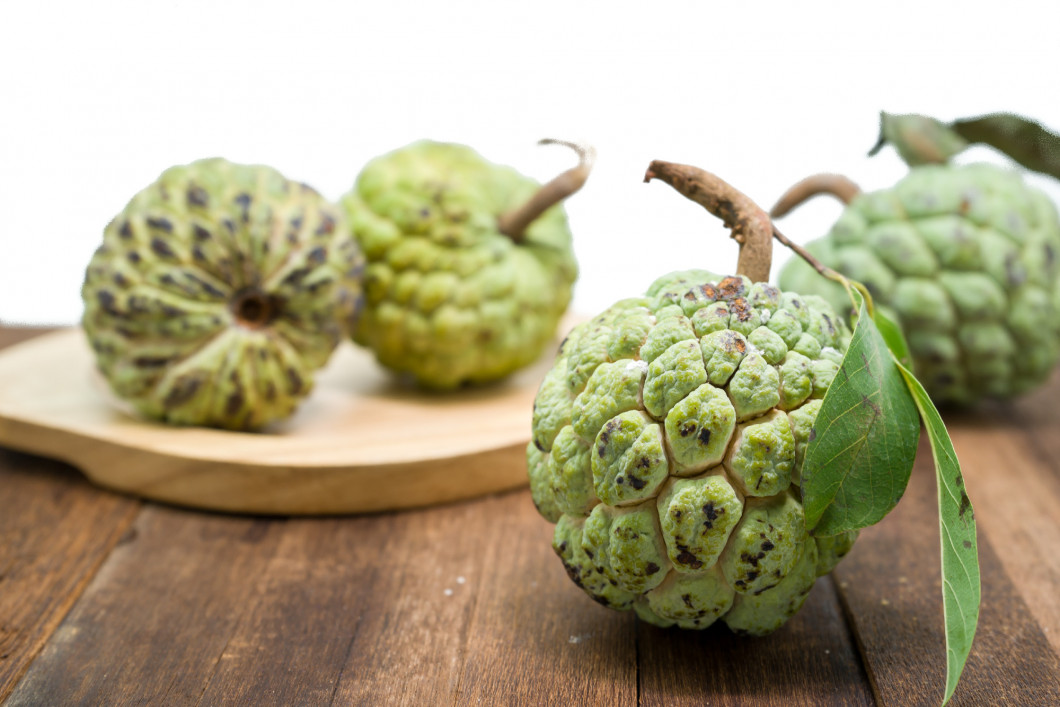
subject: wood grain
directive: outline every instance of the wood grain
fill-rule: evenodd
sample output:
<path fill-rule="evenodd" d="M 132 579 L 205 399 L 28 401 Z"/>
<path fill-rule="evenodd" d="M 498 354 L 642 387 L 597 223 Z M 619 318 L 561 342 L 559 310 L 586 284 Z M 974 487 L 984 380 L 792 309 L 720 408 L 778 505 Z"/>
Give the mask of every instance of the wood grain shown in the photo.
<path fill-rule="evenodd" d="M 7 696 L 74 603 L 94 573 L 132 522 L 139 507 L 139 502 L 94 489 L 72 468 L 58 462 L 0 450 L 0 619 L 0 702 Z"/>
<path fill-rule="evenodd" d="M 1039 401 L 1049 395 L 1054 401 L 1060 388 L 1060 377 L 1049 388 L 1016 403 L 987 405 L 975 412 L 948 415 L 952 438 L 964 461 L 964 474 L 981 533 L 985 533 L 998 551 L 998 558 L 1016 590 L 1035 618 L 1055 652 L 1060 653 L 1060 558 L 1057 553 L 1060 543 L 1060 455 L 1060 410 L 1036 410 Z"/>
<path fill-rule="evenodd" d="M 883 705 L 938 704 L 944 692 L 945 652 L 942 609 L 937 508 L 930 451 L 923 438 L 907 493 L 894 511 L 878 525 L 863 531 L 851 554 L 835 569 L 839 592 L 860 647 L 878 700 Z M 986 530 L 980 527 L 979 547 L 982 582 L 982 598 L 979 624 L 969 660 L 951 705 L 1060 705 L 1060 660 L 1000 561 Z M 980 457 L 966 444 L 956 449 L 964 467 L 972 470 Z M 969 494 L 978 490 L 968 481 Z M 1018 548 L 1006 547 L 1004 552 L 1018 552 Z"/>
<path fill-rule="evenodd" d="M 330 514 L 414 507 L 451 501 L 525 485 L 523 461 L 529 435 L 533 401 L 539 383 L 551 362 L 552 349 L 535 365 L 496 385 L 448 394 L 427 394 L 402 388 L 365 351 L 344 343 L 319 376 L 314 392 L 293 417 L 259 434 L 155 424 L 126 413 L 94 374 L 90 352 L 80 330 L 64 330 L 13 347 L 0 354 L 0 444 L 71 462 L 98 484 L 156 500 L 194 507 L 232 512 L 283 514 Z"/>
<path fill-rule="evenodd" d="M 61 463 L 0 449 L 0 622 L 0 703 L 4 700 L 57 627 L 96 570 L 133 519 L 140 503 L 92 488 L 73 468 Z M 0 348 L 47 333 L 49 329 L 13 329 L 0 327 Z"/>
<path fill-rule="evenodd" d="M 551 547 L 553 527 L 538 515 L 527 492 L 498 499 L 499 506 L 480 523 L 479 537 L 491 537 L 484 549 L 480 589 L 473 608 L 457 704 L 637 705 L 636 619 L 631 613 L 619 612 L 598 605 L 572 583 Z"/>
<path fill-rule="evenodd" d="M 922 445 L 907 497 L 881 525 L 866 531 L 831 579 L 819 580 L 802 611 L 769 639 L 738 638 L 719 625 L 702 633 L 655 629 L 592 602 L 570 582 L 549 546 L 552 527 L 538 516 L 525 489 L 411 511 L 340 518 L 269 518 L 219 515 L 148 504 L 97 489 L 65 464 L 0 449 L 0 701 L 7 705 L 150 704 L 396 704 L 777 705 L 800 704 L 938 704 L 945 670 L 935 497 L 930 456 Z M 1060 410 L 1054 411 L 1060 375 L 1049 387 L 1022 400 L 947 416 L 979 520 L 984 598 L 979 631 L 954 705 L 1060 705 L 1060 659 L 1056 648 L 1060 478 Z M 25 332 L 0 329 L 0 346 Z"/>
<path fill-rule="evenodd" d="M 44 705 L 195 704 L 206 687 L 279 541 L 283 521 L 207 515 L 163 507 L 147 507 L 139 516 L 123 543 L 115 549 L 14 691 L 7 705 Z"/>
<path fill-rule="evenodd" d="M 872 693 L 852 636 L 847 630 L 831 577 L 818 580 L 802 609 L 778 631 L 764 638 L 735 636 L 723 625 L 715 625 L 702 632 L 661 629 L 643 624 L 639 626 L 638 654 L 640 663 L 641 705 L 667 707 L 702 705 L 708 701 L 710 705 L 741 707 L 745 705 L 873 705 Z"/>

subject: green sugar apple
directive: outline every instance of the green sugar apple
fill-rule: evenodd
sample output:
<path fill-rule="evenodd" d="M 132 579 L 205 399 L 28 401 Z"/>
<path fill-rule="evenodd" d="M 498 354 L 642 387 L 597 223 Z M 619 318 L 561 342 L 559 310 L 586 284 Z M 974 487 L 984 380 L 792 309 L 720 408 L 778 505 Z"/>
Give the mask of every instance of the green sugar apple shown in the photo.
<path fill-rule="evenodd" d="M 633 609 L 641 619 L 657 625 L 705 628 L 720 619 L 736 632 L 762 636 L 778 628 L 801 607 L 817 577 L 829 572 L 855 541 L 856 531 L 822 539 L 807 534 L 800 492 L 801 468 L 813 424 L 850 340 L 850 330 L 821 297 L 795 295 L 741 276 L 720 277 L 699 269 L 670 274 L 654 282 L 645 296 L 621 301 L 571 332 L 537 393 L 527 454 L 531 493 L 540 514 L 556 524 L 553 546 L 572 580 L 598 602 L 620 610 Z"/>
<path fill-rule="evenodd" d="M 503 233 L 499 220 L 534 197 L 541 185 L 510 168 L 491 163 L 467 146 L 423 140 L 373 160 L 361 171 L 352 190 L 342 199 L 353 234 L 368 260 L 364 275 L 365 306 L 352 335 L 356 342 L 372 349 L 381 364 L 427 388 L 444 390 L 497 380 L 536 360 L 555 334 L 558 321 L 567 308 L 577 271 L 566 215 L 561 205 L 550 206 L 521 232 Z"/>
<path fill-rule="evenodd" d="M 103 241 L 88 266 L 82 293 L 85 307 L 82 323 L 101 371 L 115 393 L 147 417 L 175 424 L 212 426 L 243 430 L 255 429 L 289 415 L 312 387 L 314 370 L 322 366 L 348 330 L 360 297 L 359 274 L 363 261 L 354 242 L 349 239 L 341 214 L 309 186 L 289 181 L 271 167 L 239 165 L 217 158 L 169 168 L 152 184 L 137 194 L 104 230 Z"/>
<path fill-rule="evenodd" d="M 986 397 L 1003 398 L 1021 394 L 1043 382 L 1060 357 L 1060 224 L 1053 204 L 1042 192 L 1027 185 L 1016 173 L 985 163 L 963 166 L 919 165 L 892 188 L 855 196 L 827 236 L 806 246 L 822 263 L 866 285 L 878 305 L 899 322 L 907 338 L 917 375 L 936 403 L 966 405 Z M 791 260 L 779 274 L 781 288 L 822 295 L 840 312 L 850 311 L 850 299 L 841 286 L 820 276 L 799 258 Z"/>

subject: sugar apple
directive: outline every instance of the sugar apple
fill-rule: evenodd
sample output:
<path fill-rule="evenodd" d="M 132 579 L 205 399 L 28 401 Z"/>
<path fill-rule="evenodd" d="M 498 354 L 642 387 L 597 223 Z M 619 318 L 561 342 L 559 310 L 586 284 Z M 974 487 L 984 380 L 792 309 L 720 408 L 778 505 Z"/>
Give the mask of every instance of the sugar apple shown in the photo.
<path fill-rule="evenodd" d="M 100 369 L 116 394 L 131 403 L 142 415 L 170 423 L 249 430 L 289 415 L 312 387 L 314 370 L 323 365 L 346 334 L 359 300 L 359 271 L 363 263 L 355 243 L 348 237 L 341 214 L 309 186 L 289 181 L 273 168 L 236 164 L 215 157 L 168 169 L 152 184 L 138 193 L 104 230 L 103 241 L 88 266 L 82 292 L 85 308 L 82 322 Z"/>
<path fill-rule="evenodd" d="M 577 271 L 567 219 L 561 205 L 550 206 L 530 223 L 505 228 L 505 217 L 534 199 L 541 186 L 513 169 L 491 163 L 468 146 L 422 140 L 371 161 L 358 176 L 354 188 L 342 199 L 352 230 L 366 257 L 364 311 L 354 329 L 353 340 L 372 349 L 381 364 L 427 388 L 444 390 L 497 380 L 536 360 L 555 334 L 557 323 L 568 306 Z M 578 188 L 589 171 L 585 152 L 577 171 L 580 179 L 566 194 Z"/>
<path fill-rule="evenodd" d="M 829 572 L 854 543 L 856 531 L 827 538 L 812 538 L 805 527 L 800 487 L 803 458 L 822 399 L 837 372 L 851 335 L 844 322 L 821 297 L 797 295 L 741 276 L 721 277 L 699 269 L 662 276 L 642 297 L 622 300 L 570 333 L 536 395 L 527 458 L 532 498 L 543 517 L 556 524 L 553 546 L 572 580 L 598 602 L 617 609 L 633 609 L 641 619 L 656 625 L 704 629 L 719 618 L 735 631 L 760 636 L 777 629 L 801 607 L 817 577 Z"/>
<path fill-rule="evenodd" d="M 866 285 L 878 305 L 898 321 L 907 337 L 917 375 L 937 404 L 966 405 L 985 397 L 1003 398 L 1021 394 L 1044 381 L 1060 357 L 1060 226 L 1054 206 L 1042 192 L 1027 185 L 1017 173 L 987 164 L 917 166 L 892 188 L 854 196 L 828 235 L 807 245 L 807 249 L 824 264 Z M 849 311 L 851 302 L 842 287 L 818 275 L 808 264 L 796 257 L 783 268 L 778 281 L 782 288 L 825 296 L 839 312 Z"/>

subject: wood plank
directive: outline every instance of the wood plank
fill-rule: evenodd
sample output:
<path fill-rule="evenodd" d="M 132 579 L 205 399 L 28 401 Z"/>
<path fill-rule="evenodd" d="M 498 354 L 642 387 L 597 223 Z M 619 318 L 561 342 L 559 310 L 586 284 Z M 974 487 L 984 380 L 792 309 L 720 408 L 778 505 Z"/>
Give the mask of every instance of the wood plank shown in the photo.
<path fill-rule="evenodd" d="M 0 449 L 0 570 L 0 702 L 6 697 L 55 630 L 106 557 L 132 523 L 140 506 L 140 502 L 91 487 L 75 470 L 65 464 Z"/>
<path fill-rule="evenodd" d="M 268 514 L 333 514 L 409 508 L 448 502 L 526 485 L 524 462 L 534 398 L 543 376 L 551 366 L 555 346 L 532 365 L 493 385 L 429 395 L 408 388 L 376 362 L 370 352 L 345 341 L 315 377 L 314 389 L 292 416 L 263 429 L 260 434 L 154 423 L 137 416 L 126 402 L 117 400 L 94 370 L 94 358 L 81 329 L 60 330 L 0 353 L 0 444 L 70 462 L 100 485 L 168 503 L 219 511 Z M 563 331 L 574 323 L 569 317 Z"/>
<path fill-rule="evenodd" d="M 0 558 L 0 702 L 11 691 L 75 601 L 97 568 L 131 523 L 140 503 L 91 487 L 71 466 L 0 448 Z M 16 329 L 0 326 L 0 348 L 47 333 L 51 329 Z"/>
<path fill-rule="evenodd" d="M 598 605 L 573 584 L 551 548 L 553 526 L 538 515 L 527 491 L 493 499 L 494 509 L 478 518 L 468 532 L 479 539 L 484 564 L 472 587 L 477 592 L 467 631 L 465 659 L 455 704 L 528 705 L 635 705 L 637 701 L 636 619 L 631 612 L 618 612 Z"/>
<path fill-rule="evenodd" d="M 416 512 L 342 519 L 290 521 L 286 526 L 278 549 L 262 577 L 246 613 L 221 656 L 220 665 L 203 695 L 202 704 L 247 703 L 262 705 L 319 704 L 443 704 L 450 701 L 459 674 L 469 604 L 474 598 L 481 566 L 480 545 L 491 537 L 476 534 L 497 507 L 487 501 L 484 505 L 466 503 Z"/>
<path fill-rule="evenodd" d="M 851 554 L 835 569 L 839 592 L 863 654 L 879 702 L 885 705 L 939 704 L 944 690 L 945 654 L 940 575 L 938 527 L 933 467 L 929 449 L 923 439 L 908 491 L 896 509 L 878 525 L 863 531 Z M 1060 704 L 1060 660 L 1002 564 L 986 529 L 979 527 L 979 547 L 982 578 L 982 599 L 979 625 L 969 661 L 951 705 L 1035 705 Z M 963 466 L 970 469 L 979 463 L 979 451 L 966 443 L 957 450 Z M 969 492 L 976 491 L 969 481 Z"/>
<path fill-rule="evenodd" d="M 761 638 L 736 636 L 723 625 L 716 624 L 702 632 L 661 629 L 644 624 L 640 625 L 638 645 L 641 706 L 675 707 L 708 704 L 722 706 L 785 705 L 873 705 L 873 696 L 852 637 L 842 613 L 831 577 L 818 580 L 801 610 L 783 627 L 771 635 Z"/>
<path fill-rule="evenodd" d="M 150 505 L 139 516 L 125 542 L 116 548 L 11 695 L 8 705 L 109 704 L 194 704 L 205 689 L 261 575 L 275 551 L 284 522 L 250 518 L 215 516 Z"/>
<path fill-rule="evenodd" d="M 948 416 L 955 446 L 961 455 L 968 491 L 977 513 L 978 524 L 999 551 L 998 558 L 1019 594 L 1041 627 L 1055 652 L 1060 653 L 1060 561 L 1056 549 L 1060 547 L 1060 412 L 1053 403 L 1060 394 L 1060 376 L 1051 385 L 1018 402 L 987 405 L 976 411 Z M 1049 408 L 1040 404 L 1049 401 Z"/>

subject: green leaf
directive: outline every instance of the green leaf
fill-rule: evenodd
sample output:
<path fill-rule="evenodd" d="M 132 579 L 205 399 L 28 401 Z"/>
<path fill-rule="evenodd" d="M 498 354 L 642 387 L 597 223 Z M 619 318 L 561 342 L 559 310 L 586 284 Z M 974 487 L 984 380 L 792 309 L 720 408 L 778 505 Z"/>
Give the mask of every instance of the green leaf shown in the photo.
<path fill-rule="evenodd" d="M 942 588 L 947 655 L 946 689 L 943 704 L 949 701 L 954 692 L 970 651 L 978 620 L 981 592 L 974 512 L 964 486 L 964 482 L 952 442 L 938 412 L 923 387 L 910 371 L 899 365 L 898 369 L 904 378 L 922 418 L 930 441 L 937 479 L 941 549 Z"/>
<path fill-rule="evenodd" d="M 880 112 L 880 134 L 876 145 L 870 150 L 869 155 L 876 155 L 885 144 L 892 144 L 901 158 L 911 167 L 926 164 L 945 164 L 950 158 L 959 153 L 967 147 L 967 142 L 949 126 L 933 118 L 918 114 L 892 114 Z"/>
<path fill-rule="evenodd" d="M 901 365 L 908 369 L 912 370 L 912 358 L 906 340 L 899 326 L 888 316 L 876 308 L 873 315 L 873 320 L 894 357 Z"/>
<path fill-rule="evenodd" d="M 824 398 L 813 428 L 802 471 L 802 488 L 807 527 L 817 536 L 827 536 L 865 527 L 879 521 L 898 503 L 908 483 L 919 437 L 920 423 L 915 403 L 881 333 L 867 313 L 866 304 L 862 300 L 852 339 L 839 369 Z"/>
<path fill-rule="evenodd" d="M 1009 113 L 996 113 L 979 117 L 957 120 L 951 126 L 952 130 L 970 143 L 982 143 L 997 149 L 1028 169 L 1060 178 L 1060 137 L 1033 120 Z"/>
<path fill-rule="evenodd" d="M 985 144 L 1001 152 L 1024 167 L 1060 179 L 1060 137 L 1034 120 L 1011 113 L 1001 112 L 957 120 L 948 124 L 922 114 L 889 114 L 882 111 L 879 138 L 869 154 L 874 155 L 886 144 L 892 144 L 904 161 L 911 166 L 933 163 L 943 164 L 972 144 Z"/>

